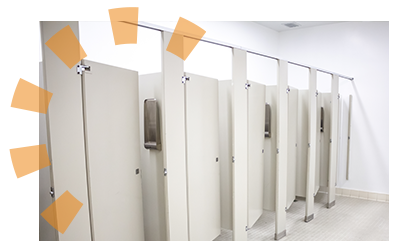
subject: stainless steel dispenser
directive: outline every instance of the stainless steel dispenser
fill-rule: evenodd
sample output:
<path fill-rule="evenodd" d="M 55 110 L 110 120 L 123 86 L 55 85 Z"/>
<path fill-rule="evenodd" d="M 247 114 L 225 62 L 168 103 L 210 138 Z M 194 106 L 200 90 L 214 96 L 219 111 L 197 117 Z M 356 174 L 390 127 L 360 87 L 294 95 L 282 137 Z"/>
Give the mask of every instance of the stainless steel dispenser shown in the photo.
<path fill-rule="evenodd" d="M 145 99 L 144 102 L 144 147 L 147 149 L 152 149 L 161 150 L 161 145 L 160 124 L 159 115 L 157 103 L 157 100 L 153 98 L 149 98 L 151 99 Z"/>

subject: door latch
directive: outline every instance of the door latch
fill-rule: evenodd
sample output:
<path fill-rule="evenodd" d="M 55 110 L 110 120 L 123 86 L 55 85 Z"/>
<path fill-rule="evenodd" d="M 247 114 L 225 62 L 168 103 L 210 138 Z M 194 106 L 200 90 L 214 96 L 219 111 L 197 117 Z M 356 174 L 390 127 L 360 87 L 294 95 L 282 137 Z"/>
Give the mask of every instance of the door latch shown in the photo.
<path fill-rule="evenodd" d="M 54 198 L 54 193 L 55 195 L 54 191 L 54 188 L 52 187 L 50 187 L 50 192 L 49 193 L 52 198 Z"/>
<path fill-rule="evenodd" d="M 91 66 L 78 64 L 76 68 L 77 74 L 82 75 L 83 73 L 83 72 L 87 71 L 91 71 Z"/>
<path fill-rule="evenodd" d="M 181 78 L 182 84 L 185 84 L 187 82 L 185 81 L 190 81 L 190 77 L 186 76 L 182 76 L 182 80 Z"/>

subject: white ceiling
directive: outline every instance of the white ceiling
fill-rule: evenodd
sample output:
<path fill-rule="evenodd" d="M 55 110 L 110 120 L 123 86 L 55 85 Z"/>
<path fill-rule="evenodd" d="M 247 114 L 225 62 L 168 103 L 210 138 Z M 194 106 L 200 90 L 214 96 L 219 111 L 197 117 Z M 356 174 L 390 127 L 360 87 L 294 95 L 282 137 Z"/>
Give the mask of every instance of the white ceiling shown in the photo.
<path fill-rule="evenodd" d="M 256 23 L 257 23 L 264 26 L 279 32 L 290 30 L 300 29 L 302 28 L 318 26 L 336 23 L 340 23 L 342 21 L 256 21 Z M 290 28 L 283 25 L 286 23 L 295 23 L 301 25 L 298 27 Z"/>

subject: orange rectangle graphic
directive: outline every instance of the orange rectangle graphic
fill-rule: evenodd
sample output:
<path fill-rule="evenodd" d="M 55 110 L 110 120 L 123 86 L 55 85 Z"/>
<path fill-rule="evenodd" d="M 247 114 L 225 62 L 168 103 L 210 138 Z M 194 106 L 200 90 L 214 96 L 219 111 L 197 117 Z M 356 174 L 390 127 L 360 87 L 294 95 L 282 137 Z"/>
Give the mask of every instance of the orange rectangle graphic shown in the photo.
<path fill-rule="evenodd" d="M 87 56 L 77 38 L 68 24 L 67 26 L 62 29 L 52 36 L 45 44 L 65 63 L 70 69 L 81 60 Z"/>
<path fill-rule="evenodd" d="M 113 33 L 115 45 L 126 44 L 137 44 L 138 16 L 138 7 L 127 7 L 124 8 L 109 9 L 109 14 Z"/>
<path fill-rule="evenodd" d="M 51 99 L 53 94 L 50 92 L 22 79 L 20 79 L 16 88 L 13 98 L 12 102 L 11 107 L 42 113 L 46 114 Z"/>
<path fill-rule="evenodd" d="M 58 231 L 63 234 L 64 234 L 67 229 L 83 205 L 80 201 L 75 198 L 69 191 L 65 191 L 61 196 L 44 211 L 40 215 L 51 225 Z"/>
<path fill-rule="evenodd" d="M 176 26 L 174 32 L 168 45 L 167 50 L 172 53 L 184 60 L 186 60 L 190 54 L 204 35 L 207 32 L 201 28 L 193 23 L 181 17 L 180 17 Z"/>
<path fill-rule="evenodd" d="M 42 144 L 40 145 L 36 145 L 34 146 L 10 149 L 10 153 L 13 165 L 17 178 L 19 178 L 26 175 L 51 165 L 48 155 L 47 151 L 46 144 Z"/>

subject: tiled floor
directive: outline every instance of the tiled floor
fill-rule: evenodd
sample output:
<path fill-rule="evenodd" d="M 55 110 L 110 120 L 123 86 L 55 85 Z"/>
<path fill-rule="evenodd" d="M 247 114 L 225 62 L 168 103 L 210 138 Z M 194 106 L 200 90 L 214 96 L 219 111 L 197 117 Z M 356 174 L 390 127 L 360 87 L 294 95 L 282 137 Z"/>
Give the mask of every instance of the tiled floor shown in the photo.
<path fill-rule="evenodd" d="M 314 219 L 308 223 L 304 223 L 305 205 L 305 200 L 299 200 L 293 204 L 287 212 L 287 219 L 286 224 L 287 236 L 279 241 L 389 241 L 389 203 L 385 202 L 373 201 L 341 196 L 336 196 L 336 205 L 330 209 L 326 209 L 327 198 L 325 193 L 318 193 L 315 199 L 315 210 Z M 248 241 L 273 241 L 275 231 L 274 218 L 274 212 L 265 211 L 260 218 L 248 232 Z M 221 235 L 214 240 L 219 241 L 228 241 L 232 240 L 232 231 L 228 230 L 222 229 Z"/>

